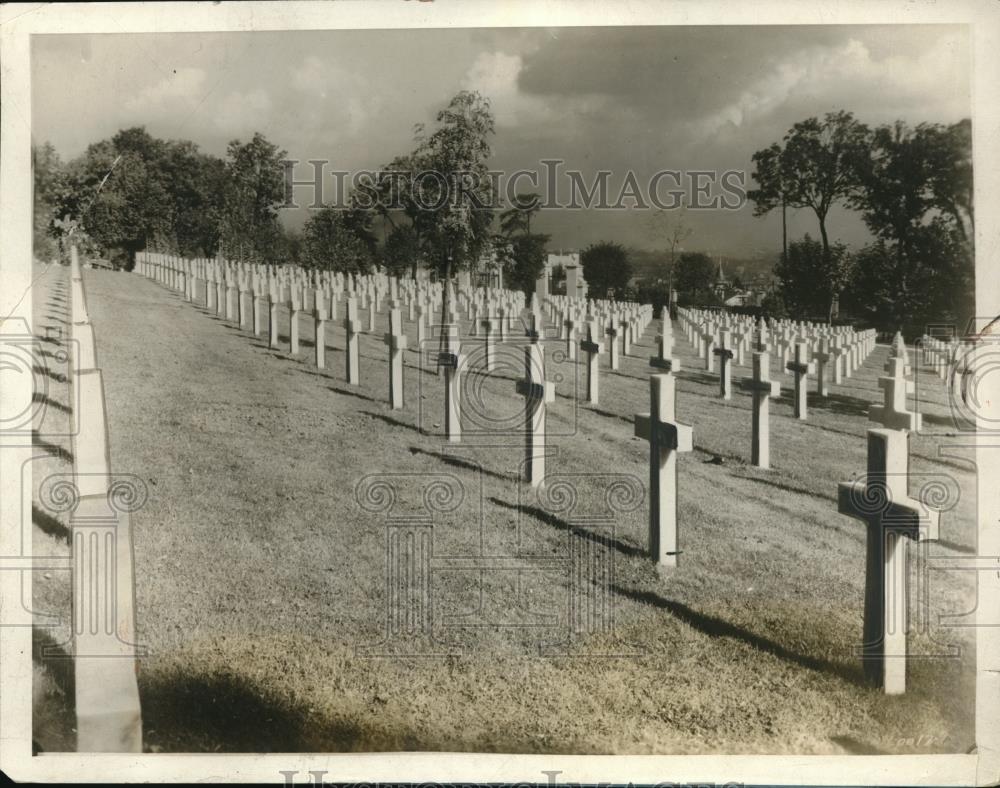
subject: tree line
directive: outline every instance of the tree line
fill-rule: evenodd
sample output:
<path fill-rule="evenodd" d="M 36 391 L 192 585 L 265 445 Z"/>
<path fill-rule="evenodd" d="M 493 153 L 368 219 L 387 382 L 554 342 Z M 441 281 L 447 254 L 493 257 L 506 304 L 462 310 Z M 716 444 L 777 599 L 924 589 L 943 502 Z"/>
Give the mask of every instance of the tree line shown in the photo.
<path fill-rule="evenodd" d="M 909 336 L 920 335 L 930 323 L 952 323 L 962 330 L 974 313 L 974 212 L 970 121 L 966 119 L 950 125 L 923 123 L 911 128 L 901 121 L 872 128 L 858 121 L 850 112 L 840 111 L 795 123 L 782 140 L 752 155 L 758 187 L 747 193 L 758 216 L 782 209 L 783 249 L 775 271 L 780 287 L 775 309 L 796 318 L 831 318 L 836 307 L 882 330 L 902 330 Z M 837 204 L 858 212 L 874 239 L 857 250 L 830 239 L 827 222 L 830 209 Z M 783 217 L 788 208 L 809 209 L 817 220 L 819 236 L 788 241 Z"/>
<path fill-rule="evenodd" d="M 397 174 L 393 181 L 369 179 L 349 195 L 345 206 L 327 206 L 312 213 L 299 233 L 284 227 L 278 215 L 286 200 L 284 174 L 287 153 L 258 133 L 250 141 L 230 141 L 224 159 L 203 152 L 191 141 L 167 141 L 155 138 L 141 127 L 127 129 L 88 147 L 82 155 L 64 164 L 49 143 L 33 148 L 35 195 L 35 255 L 52 256 L 69 236 L 119 267 L 132 268 L 136 252 L 149 248 L 191 257 L 213 257 L 220 252 L 228 259 L 367 273 L 377 265 L 394 274 L 414 274 L 422 266 L 441 276 L 478 267 L 494 255 L 506 269 L 510 285 L 532 289 L 544 263 L 548 236 L 530 233 L 531 204 L 524 196 L 498 218 L 495 214 L 495 185 L 486 172 L 495 124 L 489 101 L 475 91 L 461 91 L 436 115 L 434 128 L 415 127 L 413 149 L 392 159 L 382 169 Z M 441 179 L 415 177 L 422 172 L 440 173 Z M 470 173 L 479 177 L 471 188 L 467 181 Z"/>
<path fill-rule="evenodd" d="M 488 99 L 473 91 L 461 91 L 437 114 L 433 127 L 415 126 L 412 149 L 392 158 L 381 170 L 394 173 L 394 178 L 362 181 L 343 204 L 313 211 L 300 232 L 285 229 L 278 215 L 285 202 L 284 162 L 288 154 L 258 132 L 248 141 L 232 140 L 222 158 L 204 153 L 193 142 L 157 139 L 138 126 L 89 146 L 82 155 L 64 164 L 49 143 L 33 148 L 36 257 L 53 255 L 69 235 L 118 267 L 131 268 L 137 251 L 152 248 L 187 256 L 214 257 L 218 252 L 231 259 L 367 273 L 377 266 L 395 275 L 414 275 L 421 266 L 444 278 L 495 259 L 503 268 L 507 286 L 531 292 L 543 268 L 549 236 L 531 227 L 542 202 L 537 194 L 518 194 L 506 211 L 494 212 L 497 194 L 487 168 L 496 123 Z M 747 193 L 757 215 L 804 208 L 815 213 L 819 236 L 784 241 L 775 272 L 779 287 L 764 306 L 772 315 L 831 319 L 835 306 L 873 326 L 919 334 L 927 322 L 961 322 L 972 314 L 974 217 L 972 193 L 971 123 L 866 126 L 842 110 L 795 124 L 781 141 L 753 154 L 755 188 Z M 690 232 L 682 211 L 652 215 L 651 224 L 665 248 L 664 276 L 634 287 L 628 251 L 618 244 L 603 241 L 585 249 L 580 259 L 592 294 L 665 303 L 672 288 L 679 292 L 681 304 L 718 304 L 713 288 L 715 269 L 706 255 L 681 249 Z M 860 213 L 874 240 L 857 250 L 829 238 L 828 214 L 837 203 Z M 441 178 L 417 178 L 429 170 Z"/>

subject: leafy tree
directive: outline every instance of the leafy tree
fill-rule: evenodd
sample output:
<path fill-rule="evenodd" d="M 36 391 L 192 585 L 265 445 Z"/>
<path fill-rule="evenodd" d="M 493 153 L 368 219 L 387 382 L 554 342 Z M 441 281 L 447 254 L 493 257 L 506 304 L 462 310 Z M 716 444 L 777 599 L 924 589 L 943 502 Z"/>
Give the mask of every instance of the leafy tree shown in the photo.
<path fill-rule="evenodd" d="M 401 225 L 392 229 L 387 236 L 382 253 L 382 258 L 390 274 L 400 276 L 406 272 L 414 270 L 420 258 L 421 251 L 417 234 L 412 225 Z"/>
<path fill-rule="evenodd" d="M 302 264 L 307 267 L 350 273 L 369 273 L 373 264 L 373 258 L 369 247 L 363 238 L 358 235 L 357 230 L 346 213 L 333 206 L 328 206 L 311 215 L 303 228 L 302 239 Z"/>
<path fill-rule="evenodd" d="M 184 256 L 213 257 L 217 251 L 220 243 L 220 219 L 225 198 L 226 172 L 225 164 L 221 159 L 200 152 L 194 143 L 187 141 L 172 141 L 165 144 L 160 168 L 172 203 L 170 214 L 170 239 L 165 239 L 167 247 Z"/>
<path fill-rule="evenodd" d="M 947 127 L 925 127 L 924 133 L 929 137 L 929 158 L 932 164 L 930 182 L 935 207 L 952 220 L 962 240 L 971 243 L 974 235 L 973 174 L 972 165 L 971 122 L 968 118 Z"/>
<path fill-rule="evenodd" d="M 550 291 L 553 293 L 565 293 L 566 272 L 564 267 L 560 265 L 554 265 L 551 270 L 550 283 Z"/>
<path fill-rule="evenodd" d="M 911 131 L 901 120 L 893 124 L 880 127 L 873 133 L 869 153 L 859 162 L 858 171 L 862 187 L 851 202 L 861 211 L 864 221 L 875 236 L 897 244 L 897 253 L 905 258 L 910 246 L 910 241 L 933 209 L 940 211 L 963 237 L 969 237 L 965 222 L 971 223 L 971 150 L 958 132 L 937 125 L 921 124 Z"/>
<path fill-rule="evenodd" d="M 501 230 L 506 236 L 510 237 L 516 234 L 531 235 L 531 217 L 541 209 L 540 195 L 534 193 L 516 194 L 512 207 L 506 210 L 500 214 L 500 224 Z"/>
<path fill-rule="evenodd" d="M 941 217 L 937 217 L 915 231 L 910 239 L 908 255 L 901 257 L 898 253 L 898 245 L 881 238 L 857 253 L 857 274 L 845 292 L 844 305 L 879 329 L 887 331 L 901 330 L 908 339 L 923 334 L 928 323 L 953 322 L 963 327 L 974 312 L 973 270 L 967 259 L 967 245 L 956 227 Z"/>
<path fill-rule="evenodd" d="M 913 320 L 932 322 L 954 321 L 962 323 L 973 313 L 972 296 L 973 257 L 971 240 L 974 223 L 971 183 L 971 151 L 967 121 L 948 127 L 935 124 L 921 124 L 911 130 L 902 121 L 880 127 L 873 133 L 869 153 L 858 163 L 858 178 L 862 188 L 852 200 L 877 242 L 859 254 L 860 275 L 850 300 L 854 308 L 888 329 L 916 330 Z"/>
<path fill-rule="evenodd" d="M 386 246 L 397 232 L 406 232 L 397 236 L 390 252 L 392 265 L 399 264 L 399 255 L 404 253 L 409 261 L 411 278 L 416 278 L 418 265 L 423 258 L 423 248 L 421 234 L 421 225 L 418 221 L 421 208 L 417 198 L 416 176 L 419 172 L 420 163 L 413 153 L 394 158 L 389 164 L 381 168 L 382 176 L 376 183 L 366 178 L 363 184 L 370 203 L 367 207 L 370 212 L 380 217 L 384 228 L 390 228 L 386 238 Z M 410 251 L 405 251 L 408 246 Z"/>
<path fill-rule="evenodd" d="M 825 253 L 821 244 L 806 234 L 802 240 L 790 243 L 787 254 L 781 258 L 775 268 L 775 273 L 779 280 L 782 300 L 789 313 L 799 319 L 812 318 L 825 314 L 829 320 L 831 304 L 849 281 L 854 268 L 854 261 L 843 244 L 835 243 Z"/>
<path fill-rule="evenodd" d="M 712 292 L 712 286 L 715 276 L 715 269 L 710 258 L 706 254 L 698 252 L 689 252 L 679 255 L 675 283 L 679 296 L 684 295 L 686 303 L 706 302 Z"/>
<path fill-rule="evenodd" d="M 422 126 L 417 127 L 417 146 L 410 163 L 419 167 L 411 186 L 411 192 L 417 208 L 414 219 L 426 260 L 444 280 L 450 280 L 454 270 L 468 270 L 476 264 L 491 242 L 490 227 L 493 221 L 494 185 L 488 173 L 487 163 L 491 153 L 489 139 L 496 127 L 489 101 L 476 92 L 462 90 L 436 115 L 437 129 L 428 135 Z M 442 323 L 450 305 L 447 288 L 442 303 Z"/>
<path fill-rule="evenodd" d="M 162 164 L 164 144 L 138 127 L 118 132 L 113 138 L 90 145 L 85 153 L 68 166 L 69 187 L 59 211 L 74 218 L 85 231 L 111 258 L 113 263 L 130 269 L 134 265 L 135 254 L 157 238 L 169 237 L 171 233 L 172 198 L 166 187 Z"/>
<path fill-rule="evenodd" d="M 603 298 L 610 296 L 617 298 L 626 290 L 631 274 L 631 267 L 625 248 L 619 244 L 610 242 L 600 242 L 590 246 L 581 253 L 581 260 L 584 276 L 589 286 L 588 291 L 592 297 Z"/>
<path fill-rule="evenodd" d="M 61 233 L 61 229 L 55 222 L 61 218 L 58 214 L 58 209 L 63 199 L 67 183 L 65 170 L 58 154 L 52 144 L 47 142 L 39 146 L 32 146 L 33 200 L 34 205 L 33 218 L 33 255 L 40 259 L 51 259 L 57 251 L 54 241 Z"/>
<path fill-rule="evenodd" d="M 833 205 L 851 198 L 858 190 L 856 169 L 858 160 L 863 157 L 868 141 L 868 128 L 854 118 L 849 111 L 828 112 L 822 121 L 814 117 L 796 123 L 783 139 L 784 145 L 774 144 L 753 154 L 752 160 L 757 169 L 751 174 L 760 187 L 747 192 L 754 205 L 754 215 L 762 216 L 779 206 L 811 209 L 817 217 L 823 252 L 828 253 L 830 245 L 826 223 L 828 212 Z"/>
<path fill-rule="evenodd" d="M 66 167 L 66 185 L 56 211 L 73 227 L 85 232 L 113 262 L 124 256 L 123 265 L 131 267 L 136 252 L 150 245 L 186 255 L 213 255 L 219 244 L 219 218 L 224 196 L 225 170 L 222 160 L 199 152 L 196 145 L 187 141 L 166 142 L 152 137 L 141 126 L 120 131 L 113 137 L 90 146 L 86 152 Z"/>
<path fill-rule="evenodd" d="M 784 319 L 788 317 L 788 312 L 781 294 L 779 290 L 770 290 L 761 300 L 761 310 L 764 316 L 776 319 Z"/>
<path fill-rule="evenodd" d="M 303 265 L 304 247 L 304 240 L 302 232 L 298 232 L 285 227 L 279 223 L 278 227 L 279 233 L 274 243 L 271 259 L 277 263 Z"/>
<path fill-rule="evenodd" d="M 494 132 L 495 121 L 488 101 L 476 92 L 460 91 L 436 117 L 438 128 L 428 136 L 418 126 L 418 146 L 413 158 L 421 166 L 416 185 L 419 207 L 417 221 L 429 260 L 445 278 L 450 278 L 453 269 L 469 268 L 482 255 L 490 241 L 493 195 L 486 165 L 491 153 L 489 138 Z"/>
<path fill-rule="evenodd" d="M 544 268 L 546 259 L 546 248 L 550 239 L 550 235 L 525 233 L 514 236 L 509 242 L 511 250 L 511 258 L 506 267 L 507 271 L 506 286 L 512 289 L 521 289 L 527 296 L 532 293 Z"/>
<path fill-rule="evenodd" d="M 221 220 L 221 236 L 223 249 L 228 257 L 240 259 L 266 260 L 274 251 L 281 235 L 276 211 L 284 202 L 284 180 L 283 161 L 288 154 L 270 142 L 260 133 L 256 133 L 248 143 L 232 140 L 227 148 L 225 197 Z"/>

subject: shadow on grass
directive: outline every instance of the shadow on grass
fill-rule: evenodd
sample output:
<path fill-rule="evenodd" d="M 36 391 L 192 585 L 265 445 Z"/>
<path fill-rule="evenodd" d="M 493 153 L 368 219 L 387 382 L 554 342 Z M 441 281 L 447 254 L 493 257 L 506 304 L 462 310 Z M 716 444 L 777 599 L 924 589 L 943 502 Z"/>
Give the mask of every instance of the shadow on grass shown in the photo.
<path fill-rule="evenodd" d="M 61 373 L 51 371 L 45 366 L 35 364 L 32 368 L 34 373 L 40 375 L 44 375 L 59 383 L 68 383 L 68 379 L 67 376 Z"/>
<path fill-rule="evenodd" d="M 425 450 L 418 447 L 411 446 L 409 450 L 411 454 L 431 457 L 439 460 L 450 466 L 467 470 L 504 481 L 518 481 L 518 478 L 512 474 L 505 474 L 483 468 L 479 463 L 453 455 Z"/>
<path fill-rule="evenodd" d="M 74 700 L 75 696 L 75 680 L 73 664 L 63 644 L 58 644 L 45 627 L 32 626 L 32 653 L 34 670 L 32 678 L 32 688 L 35 693 L 32 711 L 32 754 L 43 752 L 74 752 L 76 747 Z"/>
<path fill-rule="evenodd" d="M 386 415 L 367 411 L 360 411 L 360 413 L 380 420 L 392 426 L 401 427 L 423 434 L 422 430 L 418 426 L 395 419 Z M 372 398 L 363 397 L 363 395 L 358 395 L 364 398 L 370 399 Z"/>
<path fill-rule="evenodd" d="M 362 393 L 348 389 L 332 386 L 328 386 L 329 390 L 338 394 L 355 397 L 356 398 L 370 402 L 377 403 L 379 401 L 372 397 Z M 378 414 L 373 414 L 369 413 L 368 415 L 380 416 Z"/>
<path fill-rule="evenodd" d="M 69 463 L 73 462 L 74 458 L 72 453 L 64 448 L 51 443 L 43 439 L 37 430 L 32 430 L 32 441 L 33 445 L 62 460 Z"/>
<path fill-rule="evenodd" d="M 720 465 L 723 463 L 712 463 L 711 460 L 718 457 L 731 462 L 738 466 L 746 466 L 748 463 L 745 456 L 735 453 L 714 449 L 695 443 L 692 447 L 695 452 L 707 455 L 710 457 L 709 463 Z"/>
<path fill-rule="evenodd" d="M 679 380 L 703 384 L 709 384 L 718 387 L 719 383 L 719 375 L 706 372 L 702 372 L 686 369 L 682 366 L 680 370 L 674 376 Z"/>
<path fill-rule="evenodd" d="M 614 584 L 610 587 L 616 593 L 635 602 L 652 606 L 665 610 L 687 625 L 709 636 L 729 638 L 741 641 L 753 648 L 808 669 L 833 675 L 858 686 L 868 686 L 860 668 L 813 656 L 800 654 L 780 644 L 721 619 L 701 613 L 679 602 L 667 599 L 653 592 L 630 589 Z"/>
<path fill-rule="evenodd" d="M 71 530 L 62 522 L 48 513 L 32 504 L 32 520 L 34 524 L 38 526 L 40 530 L 48 535 L 65 542 L 68 544 L 71 542 Z"/>
<path fill-rule="evenodd" d="M 640 548 L 617 539 L 609 537 L 603 534 L 591 532 L 586 529 L 569 523 L 538 507 L 522 504 L 513 504 L 491 496 L 488 500 L 495 505 L 531 516 L 543 523 L 600 545 L 608 546 L 629 557 L 636 557 L 645 556 L 645 551 Z"/>
<path fill-rule="evenodd" d="M 597 407 L 590 406 L 586 406 L 582 408 L 582 410 L 589 411 L 601 416 L 608 418 L 620 420 L 630 424 L 634 422 L 634 417 L 629 417 L 614 413 Z"/>
<path fill-rule="evenodd" d="M 734 478 L 739 478 L 765 485 L 784 491 L 807 496 L 836 503 L 838 499 L 835 494 L 828 494 L 822 493 L 803 487 L 754 475 L 746 474 L 736 474 Z"/>
<path fill-rule="evenodd" d="M 626 374 L 619 370 L 604 370 L 606 374 L 612 375 L 623 378 L 641 381 L 648 381 L 648 377 L 639 376 Z"/>
<path fill-rule="evenodd" d="M 33 395 L 33 402 L 38 403 L 46 407 L 52 407 L 52 408 L 68 414 L 72 412 L 70 408 L 65 405 L 50 398 L 44 393 L 36 391 Z"/>
<path fill-rule="evenodd" d="M 278 698 L 257 687 L 248 679 L 234 672 L 225 674 L 165 676 L 140 676 L 139 686 L 144 728 L 151 733 L 146 738 L 168 751 L 279 752 L 304 752 L 321 743 L 323 751 L 340 752 L 355 750 L 362 740 L 370 738 L 358 723 L 344 720 L 316 720 L 306 705 Z"/>
<path fill-rule="evenodd" d="M 953 413 L 946 416 L 941 416 L 934 414 L 922 413 L 922 421 L 929 424 L 945 427 L 951 427 L 957 432 L 967 431 L 972 432 L 976 431 L 966 426 L 969 422 L 956 418 Z"/>
<path fill-rule="evenodd" d="M 808 396 L 807 407 L 812 409 L 827 410 L 837 414 L 867 418 L 872 402 L 868 400 L 841 394 L 831 394 L 823 398 L 815 392 L 809 391 Z M 788 403 L 794 404 L 794 389 L 789 389 Z"/>

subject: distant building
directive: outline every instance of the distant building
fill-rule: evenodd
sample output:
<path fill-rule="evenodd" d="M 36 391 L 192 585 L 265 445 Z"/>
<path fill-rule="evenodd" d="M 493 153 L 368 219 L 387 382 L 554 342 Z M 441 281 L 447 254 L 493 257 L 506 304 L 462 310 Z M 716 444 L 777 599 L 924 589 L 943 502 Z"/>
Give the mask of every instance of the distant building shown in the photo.
<path fill-rule="evenodd" d="M 712 285 L 712 290 L 719 299 L 725 302 L 730 288 L 729 282 L 726 278 L 723 270 L 721 256 L 718 263 L 718 269 L 716 278 Z"/>
<path fill-rule="evenodd" d="M 551 271 L 552 268 L 557 266 L 559 267 L 580 266 L 580 252 L 561 253 L 548 253 L 546 264 L 546 268 Z"/>
<path fill-rule="evenodd" d="M 548 253 L 543 271 L 536 285 L 536 292 L 542 296 L 546 296 L 553 292 L 553 271 L 560 270 L 566 273 L 567 291 L 570 286 L 575 291 L 568 294 L 586 298 L 587 286 L 583 278 L 579 252 L 562 252 L 558 253 Z"/>
<path fill-rule="evenodd" d="M 503 288 L 503 266 L 498 254 L 498 250 L 491 245 L 483 252 L 474 269 L 477 287 Z M 508 256 L 512 251 L 512 247 L 508 243 L 507 248 Z"/>

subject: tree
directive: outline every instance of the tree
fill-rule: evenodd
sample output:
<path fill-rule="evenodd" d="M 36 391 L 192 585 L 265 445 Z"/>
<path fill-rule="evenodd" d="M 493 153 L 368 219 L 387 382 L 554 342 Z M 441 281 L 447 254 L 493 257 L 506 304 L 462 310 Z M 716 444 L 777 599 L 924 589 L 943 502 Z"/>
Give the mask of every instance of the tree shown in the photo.
<path fill-rule="evenodd" d="M 610 242 L 602 242 L 591 245 L 583 251 L 580 258 L 585 280 L 588 284 L 590 294 L 596 298 L 618 297 L 626 290 L 631 274 L 631 267 L 625 248 L 619 244 Z"/>
<path fill-rule="evenodd" d="M 972 242 L 975 227 L 973 197 L 973 179 L 970 119 L 964 119 L 948 127 L 932 126 L 923 128 L 929 139 L 928 153 L 931 164 L 930 184 L 935 207 L 952 220 L 963 241 Z"/>
<path fill-rule="evenodd" d="M 493 220 L 493 185 L 486 168 L 491 152 L 489 137 L 494 133 L 495 123 L 489 102 L 476 91 L 460 91 L 436 117 L 438 128 L 427 137 L 420 126 L 417 132 L 418 146 L 412 158 L 421 167 L 416 176 L 417 223 L 429 263 L 449 280 L 453 271 L 470 268 L 479 258 L 490 242 L 490 226 Z"/>
<path fill-rule="evenodd" d="M 344 212 L 333 206 L 327 206 L 310 216 L 303 228 L 302 239 L 302 264 L 306 267 L 356 274 L 370 272 L 373 260 L 369 247 L 363 238 L 358 235 L 356 227 L 352 225 Z"/>
<path fill-rule="evenodd" d="M 156 239 L 171 237 L 172 198 L 167 188 L 163 168 L 164 142 L 151 137 L 141 126 L 120 131 L 111 139 L 90 145 L 82 156 L 70 163 L 68 170 L 68 187 L 59 212 L 73 218 L 110 258 L 113 264 L 130 269 L 134 266 L 135 254 Z"/>
<path fill-rule="evenodd" d="M 420 164 L 413 153 L 397 157 L 381 169 L 382 176 L 377 182 L 366 178 L 362 183 L 371 203 L 369 209 L 381 218 L 383 228 L 391 228 L 386 236 L 386 245 L 397 232 L 405 231 L 405 235 L 399 235 L 394 242 L 394 249 L 390 252 L 394 264 L 400 260 L 396 255 L 403 252 L 406 246 L 411 248 L 406 254 L 410 262 L 410 278 L 416 278 L 418 264 L 423 258 L 421 226 L 418 220 L 421 207 L 417 199 L 416 177 Z"/>
<path fill-rule="evenodd" d="M 509 243 L 511 249 L 510 258 L 507 264 L 507 277 L 505 281 L 506 286 L 512 289 L 521 289 L 527 296 L 532 293 L 544 268 L 546 260 L 546 248 L 551 236 L 544 234 L 534 234 L 526 233 L 517 235 L 504 244 Z"/>
<path fill-rule="evenodd" d="M 784 319 L 788 317 L 788 313 L 786 307 L 779 291 L 775 290 L 770 290 L 764 296 L 761 301 L 761 311 L 764 316 L 775 319 Z"/>
<path fill-rule="evenodd" d="M 847 111 L 828 112 L 822 121 L 814 117 L 796 123 L 783 139 L 784 146 L 774 144 L 753 154 L 752 160 L 757 169 L 752 173 L 760 188 L 748 191 L 748 197 L 754 204 L 754 215 L 761 216 L 780 206 L 811 208 L 818 220 L 823 253 L 828 254 L 830 247 L 826 223 L 828 212 L 833 205 L 850 199 L 858 190 L 856 163 L 863 157 L 868 141 L 868 129 Z"/>
<path fill-rule="evenodd" d="M 57 252 L 53 240 L 60 235 L 61 231 L 56 221 L 62 217 L 58 215 L 58 209 L 63 199 L 66 188 L 66 174 L 58 153 L 50 143 L 47 142 L 39 146 L 32 145 L 33 203 L 33 255 L 40 259 L 53 257 Z"/>
<path fill-rule="evenodd" d="M 878 241 L 859 254 L 860 275 L 851 297 L 852 306 L 881 326 L 886 319 L 895 324 L 885 327 L 920 333 L 914 321 L 939 322 L 952 321 L 962 323 L 973 314 L 972 276 L 973 270 L 972 232 L 974 225 L 971 183 L 971 152 L 966 121 L 947 127 L 935 124 L 921 124 L 912 130 L 900 121 L 878 128 L 872 135 L 870 150 L 856 168 L 862 189 L 851 200 Z"/>
<path fill-rule="evenodd" d="M 880 238 L 857 254 L 857 275 L 845 293 L 845 305 L 882 331 L 902 331 L 905 337 L 914 338 L 924 333 L 928 323 L 953 322 L 964 328 L 974 309 L 972 268 L 965 261 L 965 244 L 959 232 L 940 216 L 918 230 L 911 242 L 908 257 L 900 257 L 894 244 Z"/>
<path fill-rule="evenodd" d="M 698 252 L 688 252 L 680 255 L 677 264 L 677 272 L 675 278 L 675 284 L 680 296 L 684 296 L 684 302 L 688 304 L 714 302 L 712 298 L 712 286 L 715 276 L 715 269 L 710 258 L 706 254 Z"/>
<path fill-rule="evenodd" d="M 531 217 L 541 209 L 540 195 L 534 193 L 516 194 L 512 207 L 500 214 L 500 226 L 503 233 L 509 237 L 519 233 L 525 235 L 531 235 Z"/>
<path fill-rule="evenodd" d="M 387 236 L 382 253 L 383 260 L 390 274 L 401 277 L 405 272 L 414 270 L 420 257 L 420 250 L 419 239 L 413 227 L 408 225 L 401 225 L 392 229 Z"/>
<path fill-rule="evenodd" d="M 417 127 L 417 148 L 410 158 L 411 164 L 420 167 L 411 184 L 411 196 L 417 207 L 414 219 L 426 260 L 447 282 L 455 270 L 468 270 L 476 264 L 491 241 L 490 227 L 493 221 L 494 185 L 486 166 L 492 152 L 488 141 L 496 128 L 489 101 L 476 92 L 462 90 L 436 116 L 438 128 L 427 136 L 422 125 Z M 446 288 L 442 306 L 442 324 L 449 310 L 449 288 Z"/>
<path fill-rule="evenodd" d="M 564 267 L 560 265 L 554 265 L 551 270 L 550 281 L 550 292 L 555 293 L 560 293 L 565 294 L 566 271 Z"/>
<path fill-rule="evenodd" d="M 269 258 L 280 238 L 277 210 L 284 202 L 284 179 L 283 160 L 287 158 L 287 153 L 271 143 L 261 133 L 256 133 L 248 143 L 232 140 L 227 148 L 225 197 L 221 220 L 222 245 L 227 256 L 238 259 L 265 260 Z"/>
<path fill-rule="evenodd" d="M 843 244 L 835 243 L 825 253 L 821 244 L 806 234 L 803 239 L 790 244 L 786 255 L 781 258 L 775 268 L 775 273 L 779 280 L 782 302 L 792 316 L 799 319 L 812 318 L 825 314 L 830 320 L 830 305 L 850 280 L 855 261 Z"/>
<path fill-rule="evenodd" d="M 225 163 L 217 157 L 201 153 L 193 142 L 186 141 L 171 141 L 164 145 L 160 168 L 171 202 L 169 221 L 170 237 L 163 240 L 166 247 L 181 255 L 191 257 L 213 257 L 220 245 L 220 219 L 225 198 L 226 176 Z"/>
<path fill-rule="evenodd" d="M 674 286 L 677 264 L 677 257 L 682 245 L 693 233 L 693 229 L 686 222 L 686 208 L 682 205 L 680 211 L 673 213 L 666 209 L 659 209 L 651 215 L 647 223 L 649 230 L 656 240 L 664 245 L 667 257 L 666 266 L 668 298 L 670 291 Z"/>

